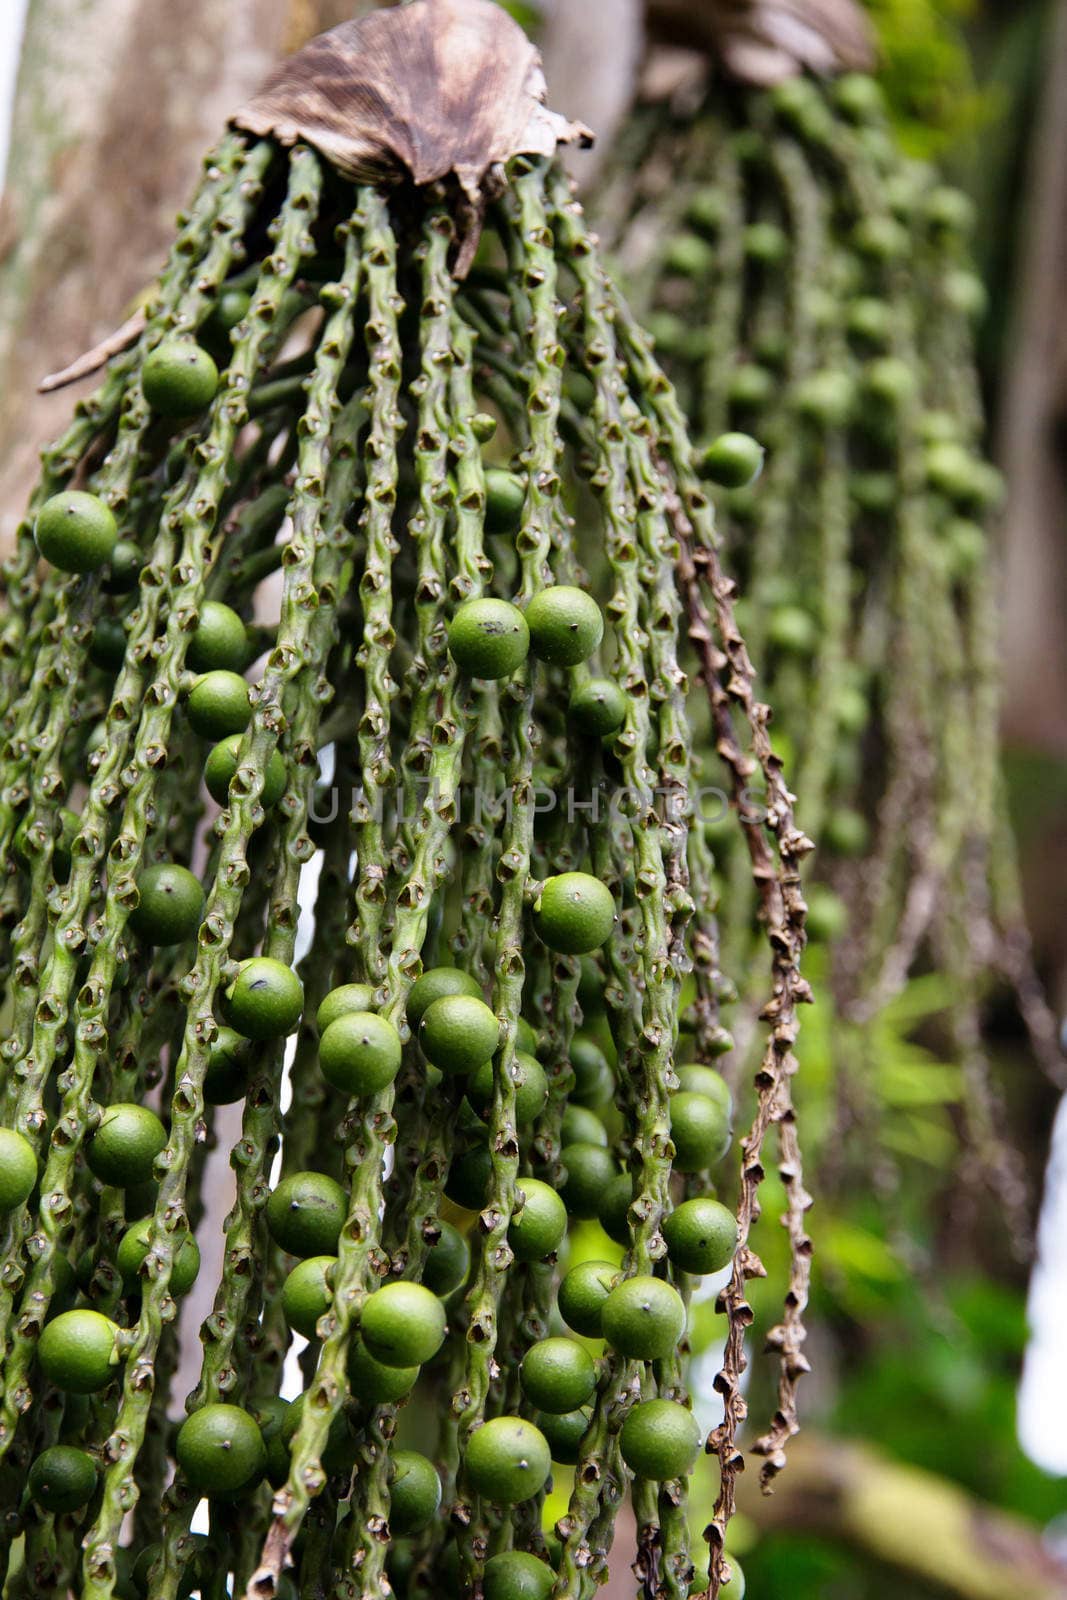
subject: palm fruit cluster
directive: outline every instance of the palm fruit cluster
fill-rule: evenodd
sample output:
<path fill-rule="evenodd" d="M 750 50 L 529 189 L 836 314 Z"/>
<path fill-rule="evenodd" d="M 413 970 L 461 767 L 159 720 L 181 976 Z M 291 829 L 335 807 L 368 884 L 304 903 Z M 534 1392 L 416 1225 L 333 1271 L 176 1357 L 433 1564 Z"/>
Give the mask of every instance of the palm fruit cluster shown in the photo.
<path fill-rule="evenodd" d="M 612 161 L 596 213 L 700 441 L 701 464 L 731 565 L 745 594 L 737 610 L 775 712 L 774 746 L 794 776 L 816 852 L 810 866 L 809 935 L 825 947 L 843 1127 L 878 1126 L 873 1024 L 917 971 L 943 978 L 947 1024 L 940 1048 L 963 1068 L 970 1174 L 984 1174 L 1019 1236 L 1027 1233 L 1025 1185 L 996 1132 L 1003 1120 L 981 1037 L 983 1007 L 996 984 L 1013 985 L 1039 1061 L 1059 1080 L 1054 1023 L 1033 976 L 1019 904 L 998 754 L 996 564 L 988 530 L 1001 498 L 1000 477 L 982 454 L 983 415 L 974 359 L 974 329 L 986 299 L 967 255 L 973 203 L 897 146 L 874 78 L 851 71 L 826 82 L 795 75 L 765 91 L 715 77 L 697 110 L 656 103 L 640 109 Z M 710 837 L 723 890 L 722 934 L 728 967 L 740 970 L 752 932 L 747 864 L 719 812 Z M 851 1145 L 862 1167 L 870 1148 L 858 1138 Z"/>
<path fill-rule="evenodd" d="M 514 153 L 492 198 L 473 271 L 461 278 L 476 221 L 448 183 L 379 185 L 344 174 L 308 142 L 234 131 L 213 150 L 134 340 L 52 448 L 6 573 L 0 656 L 3 1023 L 0 1530 L 6 1596 L 114 1596 L 591 1595 L 604 1576 L 619 1507 L 632 1498 L 645 1591 L 681 1597 L 704 1587 L 737 1600 L 744 1578 L 723 1552 L 740 1458 L 747 1281 L 764 1270 L 750 1244 L 768 1132 L 777 1130 L 793 1262 L 785 1316 L 768 1337 L 781 1369 L 776 1416 L 755 1446 L 773 1476 L 795 1427 L 810 1246 L 791 1095 L 804 916 L 798 866 L 809 845 L 794 823 L 677 398 L 608 278 L 568 181 L 549 158 Z M 708 841 L 693 808 L 701 730 L 714 730 L 767 932 L 765 1046 L 738 1178 L 730 1092 L 716 1065 L 730 1048 Z M 722 1470 L 708 1552 L 691 1548 L 686 1485 L 705 1444 L 685 1387 L 687 1304 L 707 1274 L 722 1273 L 724 1418 L 706 1443 Z M 196 1335 L 181 1302 L 205 1290 L 200 1377 L 187 1395 L 175 1376 Z M 220 1143 L 233 1171 L 233 1207 L 220 1219 L 211 1153 Z M 603 1223 L 598 1259 L 573 1254 L 571 1223 Z M 484 0 L 395 13 L 423 28 Z M 566 1515 L 544 1527 L 548 1483 L 570 1487 Z M 357 69 L 366 37 L 342 29 Z M 744 798 L 757 773 L 766 805 Z"/>

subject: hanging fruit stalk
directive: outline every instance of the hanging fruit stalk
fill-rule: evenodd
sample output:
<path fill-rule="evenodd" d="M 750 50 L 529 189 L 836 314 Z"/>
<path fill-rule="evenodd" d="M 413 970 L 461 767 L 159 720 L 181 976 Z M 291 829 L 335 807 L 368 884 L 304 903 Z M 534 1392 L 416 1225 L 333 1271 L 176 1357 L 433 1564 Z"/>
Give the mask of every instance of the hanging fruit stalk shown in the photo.
<path fill-rule="evenodd" d="M 758 1448 L 776 1473 L 795 1423 L 809 1245 L 790 1091 L 805 919 L 797 866 L 810 845 L 795 826 L 678 401 L 607 275 L 554 149 L 582 132 L 546 110 L 536 53 L 489 0 L 417 0 L 322 37 L 283 68 L 219 144 L 143 319 L 64 439 L 45 453 L 43 478 L 8 569 L 3 645 L 0 964 L 5 984 L 1 1472 L 30 1474 L 2 1526 L 25 1592 L 147 1596 L 438 1593 L 592 1595 L 605 1572 L 619 1506 L 632 1484 L 647 1580 L 680 1597 L 701 1588 L 690 1548 L 685 1489 L 701 1443 L 685 1389 L 686 1303 L 695 1277 L 729 1267 L 720 1501 L 710 1590 L 742 1591 L 723 1554 L 744 1406 L 739 1390 L 764 1136 L 778 1128 L 795 1266 L 782 1328 L 780 1413 Z M 730 1095 L 713 1066 L 728 1041 L 712 865 L 693 799 L 711 740 L 725 762 L 770 949 L 767 1047 L 742 1163 L 738 1219 L 712 1199 L 717 1182 L 732 1200 Z M 179 1299 L 190 1290 L 213 1219 L 202 1200 L 203 1155 L 223 1104 L 244 1103 L 222 1267 L 185 1422 L 168 1430 Z M 568 1209 L 606 1222 L 605 1263 L 568 1270 Z M 550 1551 L 541 1513 L 550 1473 L 574 1466 L 574 1489 Z M 294 1334 L 307 1339 L 299 1397 L 279 1398 Z M 600 1349 L 548 1334 L 556 1297 L 562 1320 Z M 764 818 L 744 796 L 757 770 L 771 798 Z M 300 955 L 299 905 L 312 906 L 314 928 Z M 414 1418 L 425 1454 L 397 1442 Z"/>

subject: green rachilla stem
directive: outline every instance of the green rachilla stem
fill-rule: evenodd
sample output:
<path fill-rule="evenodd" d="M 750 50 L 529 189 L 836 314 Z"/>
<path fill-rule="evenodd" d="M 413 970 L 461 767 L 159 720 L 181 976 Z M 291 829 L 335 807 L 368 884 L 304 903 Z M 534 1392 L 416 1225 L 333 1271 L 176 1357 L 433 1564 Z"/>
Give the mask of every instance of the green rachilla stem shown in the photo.
<path fill-rule="evenodd" d="M 140 1319 L 129 1340 L 123 1389 L 113 1439 L 118 1450 L 106 1469 L 102 1510 L 87 1540 L 83 1594 L 86 1600 L 111 1600 L 115 1578 L 114 1555 L 121 1520 L 138 1499 L 133 1467 L 143 1437 L 151 1398 L 152 1364 L 163 1324 L 174 1312 L 168 1289 L 173 1253 L 185 1231 L 185 1182 L 203 1107 L 202 1086 L 209 1046 L 215 1035 L 214 1001 L 226 971 L 233 925 L 248 879 L 246 850 L 255 828 L 260 783 L 254 781 L 249 792 L 232 800 L 198 942 L 197 960 L 185 984 L 188 1011 L 168 1146 L 157 1164 L 162 1173 L 152 1231 L 152 1249 L 159 1263 L 159 1273 L 145 1284 Z M 143 795 L 149 783 L 156 751 L 167 747 L 189 620 L 196 616 L 212 557 L 217 514 L 227 467 L 238 432 L 245 422 L 247 389 L 271 340 L 277 310 L 303 255 L 312 248 L 308 230 L 317 205 L 321 174 L 316 157 L 299 149 L 292 156 L 289 193 L 280 215 L 274 253 L 263 262 L 258 289 L 247 320 L 247 336 L 237 347 L 213 407 L 196 490 L 178 514 L 184 540 L 180 564 L 183 580 L 171 597 L 166 653 L 145 710 L 138 778 L 130 792 L 123 831 L 131 840 L 135 863 L 144 836 Z M 252 749 L 252 765 L 261 772 L 277 742 L 280 708 L 261 697 Z M 122 902 L 113 888 L 115 903 L 129 903 L 130 867 L 123 861 Z M 295 667 L 284 662 L 278 674 L 281 683 Z"/>

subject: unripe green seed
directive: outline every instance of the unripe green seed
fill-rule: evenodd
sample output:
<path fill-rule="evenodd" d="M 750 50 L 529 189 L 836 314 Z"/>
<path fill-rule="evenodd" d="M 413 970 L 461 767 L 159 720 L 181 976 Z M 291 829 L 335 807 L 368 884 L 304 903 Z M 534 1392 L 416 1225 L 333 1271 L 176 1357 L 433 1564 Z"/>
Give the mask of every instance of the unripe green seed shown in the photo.
<path fill-rule="evenodd" d="M 610 679 L 595 677 L 588 679 L 572 691 L 568 708 L 570 721 L 582 732 L 592 737 L 604 737 L 616 731 L 624 722 L 629 704 L 629 700 L 623 689 Z"/>
<path fill-rule="evenodd" d="M 472 1211 L 480 1210 L 485 1204 L 492 1170 L 492 1159 L 488 1146 L 483 1143 L 461 1152 L 453 1158 L 445 1185 L 446 1196 L 455 1204 Z"/>
<path fill-rule="evenodd" d="M 368 1351 L 362 1339 L 357 1336 L 350 1341 L 347 1367 L 349 1382 L 354 1399 L 368 1407 L 399 1402 L 409 1394 L 419 1376 L 419 1365 L 397 1367 L 378 1360 Z"/>
<path fill-rule="evenodd" d="M 426 1011 L 436 1000 L 455 995 L 467 995 L 478 999 L 482 999 L 482 989 L 474 977 L 458 968 L 442 966 L 427 970 L 415 981 L 407 997 L 406 1012 L 408 1023 L 413 1033 L 417 1031 Z"/>
<path fill-rule="evenodd" d="M 239 753 L 244 735 L 239 733 L 228 736 L 212 748 L 205 765 L 204 778 L 209 792 L 218 805 L 225 807 L 229 802 L 229 789 L 239 765 Z M 285 761 L 280 751 L 276 750 L 271 753 L 264 777 L 260 800 L 264 810 L 269 810 L 280 800 L 286 789 L 287 773 Z"/>
<path fill-rule="evenodd" d="M 319 1047 L 319 1065 L 326 1080 L 347 1096 L 374 1096 L 394 1081 L 401 1064 L 402 1046 L 397 1030 L 387 1020 L 372 1012 L 349 1012 L 331 1023 L 321 1037 Z"/>
<path fill-rule="evenodd" d="M 580 1142 L 564 1145 L 560 1159 L 566 1175 L 560 1193 L 569 1216 L 581 1219 L 591 1219 L 597 1216 L 603 1193 L 618 1173 L 616 1163 L 610 1152 L 600 1144 Z"/>
<path fill-rule="evenodd" d="M 687 1476 L 692 1469 L 702 1442 L 700 1428 L 691 1411 L 674 1401 L 655 1399 L 636 1404 L 628 1414 L 620 1433 L 619 1443 L 623 1458 L 634 1473 L 654 1482 Z"/>
<path fill-rule="evenodd" d="M 575 955 L 592 952 L 603 944 L 612 931 L 615 919 L 615 904 L 609 889 L 597 879 L 580 872 L 569 872 L 546 879 L 534 906 L 534 922 L 538 934 L 549 948 L 563 954 Z"/>
<path fill-rule="evenodd" d="M 733 1106 L 731 1091 L 720 1073 L 707 1066 L 691 1063 L 687 1063 L 678 1066 L 676 1070 L 680 1090 L 701 1094 L 710 1099 L 719 1107 L 728 1121 L 732 1118 Z"/>
<path fill-rule="evenodd" d="M 466 994 L 445 995 L 426 1008 L 419 1026 L 419 1041 L 430 1062 L 446 1074 L 464 1074 L 474 1072 L 494 1055 L 499 1043 L 500 1027 L 496 1015 L 483 1001 Z"/>
<path fill-rule="evenodd" d="M 231 1028 L 221 1027 L 209 1050 L 208 1066 L 204 1083 L 204 1096 L 206 1103 L 213 1105 L 231 1104 L 244 1098 L 252 1060 L 250 1041 Z"/>
<path fill-rule="evenodd" d="M 857 857 L 862 856 L 869 846 L 870 830 L 866 819 L 859 811 L 841 808 L 832 813 L 827 821 L 825 832 L 826 843 L 836 854 Z"/>
<path fill-rule="evenodd" d="M 163 340 L 146 358 L 142 371 L 142 380 L 145 397 L 152 409 L 161 416 L 172 419 L 186 419 L 206 409 L 215 397 L 218 388 L 219 376 L 217 366 L 209 354 L 192 340 L 176 338 Z"/>
<path fill-rule="evenodd" d="M 577 1333 L 590 1338 L 601 1338 L 603 1307 L 618 1277 L 618 1268 L 607 1261 L 593 1259 L 582 1262 L 568 1271 L 559 1285 L 557 1300 L 560 1313 L 566 1323 Z"/>
<path fill-rule="evenodd" d="M 600 646 L 604 631 L 603 614 L 594 598 L 582 590 L 568 585 L 555 585 L 542 590 L 531 599 L 524 613 L 529 632 L 530 650 L 546 663 L 567 667 L 575 666 L 584 661 Z"/>
<path fill-rule="evenodd" d="M 489 413 L 480 412 L 473 415 L 470 421 L 471 430 L 479 443 L 488 443 L 496 434 L 498 427 L 497 419 Z"/>
<path fill-rule="evenodd" d="M 244 622 L 232 608 L 220 602 L 208 600 L 201 606 L 197 625 L 190 638 L 187 650 L 186 661 L 188 668 L 197 673 L 206 673 L 216 670 L 228 670 L 240 674 L 244 669 L 248 652 L 248 641 Z"/>
<path fill-rule="evenodd" d="M 395 1367 L 418 1366 L 432 1359 L 444 1341 L 446 1326 L 445 1310 L 440 1300 L 422 1285 L 400 1281 L 388 1283 L 368 1296 L 363 1306 L 360 1323 L 360 1333 L 368 1352 L 377 1360 Z"/>
<path fill-rule="evenodd" d="M 667 1216 L 661 1227 L 671 1262 L 677 1269 L 695 1275 L 714 1273 L 729 1265 L 737 1244 L 737 1219 L 728 1208 L 710 1197 L 702 1196 L 684 1201 Z"/>
<path fill-rule="evenodd" d="M 548 1081 L 542 1065 L 533 1057 L 521 1051 L 516 1051 L 510 1075 L 515 1086 L 515 1119 L 518 1127 L 527 1127 L 534 1123 L 544 1108 L 548 1095 Z M 483 1119 L 488 1118 L 492 1108 L 494 1085 L 494 1067 L 492 1059 L 484 1062 L 471 1077 L 467 1087 L 467 1094 L 471 1104 Z"/>
<path fill-rule="evenodd" d="M 727 1582 L 721 1585 L 719 1589 L 719 1600 L 745 1600 L 746 1588 L 746 1583 L 743 1571 L 735 1557 L 729 1555 L 728 1559 L 731 1575 Z"/>
<path fill-rule="evenodd" d="M 122 622 L 119 618 L 102 617 L 95 626 L 89 644 L 89 656 L 94 665 L 107 673 L 114 674 L 120 670 L 124 662 L 127 644 L 127 632 Z"/>
<path fill-rule="evenodd" d="M 290 1272 L 282 1286 L 282 1308 L 290 1327 L 309 1340 L 316 1338 L 316 1325 L 332 1304 L 332 1288 L 330 1275 L 337 1264 L 337 1256 L 323 1255 L 304 1259 Z"/>
<path fill-rule="evenodd" d="M 375 991 L 370 984 L 352 983 L 333 988 L 323 999 L 316 1014 L 316 1028 L 321 1038 L 331 1024 L 343 1016 L 355 1012 L 366 1012 L 374 1010 Z"/>
<path fill-rule="evenodd" d="M 671 241 L 664 255 L 664 265 L 667 271 L 683 277 L 696 279 L 707 277 L 714 265 L 714 251 L 705 240 L 693 234 L 686 233 L 678 236 Z"/>
<path fill-rule="evenodd" d="M 508 1240 L 517 1259 L 525 1261 L 540 1260 L 556 1251 L 566 1235 L 567 1217 L 565 1206 L 557 1193 L 547 1184 L 535 1179 L 521 1177 L 516 1192 L 516 1203 L 522 1207 L 513 1214 L 508 1231 Z"/>
<path fill-rule="evenodd" d="M 267 1461 L 266 1448 L 258 1426 L 252 1416 L 242 1408 L 227 1404 L 214 1403 L 203 1406 L 188 1417 L 179 1430 L 175 1443 L 175 1458 L 190 1487 L 206 1495 L 238 1493 L 255 1485 L 265 1473 Z"/>
<path fill-rule="evenodd" d="M 464 1463 L 468 1480 L 475 1492 L 498 1504 L 518 1504 L 538 1493 L 548 1479 L 551 1463 L 548 1445 L 542 1433 L 530 1423 L 513 1416 L 501 1416 L 483 1423 L 472 1435 L 468 1444 Z"/>
<path fill-rule="evenodd" d="M 247 1038 L 262 1041 L 286 1036 L 296 1030 L 303 1007 L 303 987 L 296 973 L 279 961 L 263 956 L 251 958 L 242 963 L 235 981 L 226 992 L 226 1009 L 231 1026 Z"/>
<path fill-rule="evenodd" d="M 116 1263 L 127 1293 L 138 1291 L 141 1284 L 141 1268 L 149 1252 L 153 1218 L 147 1217 L 135 1223 L 124 1234 L 116 1253 Z M 193 1235 L 187 1232 L 173 1252 L 168 1291 L 176 1300 L 188 1293 L 198 1277 L 201 1261 L 199 1248 Z"/>
<path fill-rule="evenodd" d="M 606 1056 L 592 1036 L 579 1031 L 572 1040 L 568 1058 L 576 1078 L 570 1099 L 577 1105 L 583 1107 L 596 1107 L 605 1105 L 614 1095 L 614 1076 Z"/>
<path fill-rule="evenodd" d="M 633 1181 L 630 1172 L 623 1172 L 611 1181 L 602 1194 L 598 1211 L 598 1219 L 602 1228 L 615 1243 L 626 1246 L 630 1244 L 630 1232 L 629 1209 L 633 1199 Z"/>
<path fill-rule="evenodd" d="M 28 1199 L 37 1182 L 38 1170 L 36 1155 L 28 1140 L 12 1129 L 0 1128 L 0 1214 L 6 1214 L 16 1210 Z"/>
<path fill-rule="evenodd" d="M 54 1514 L 71 1513 L 87 1504 L 95 1492 L 98 1474 L 94 1460 L 86 1451 L 69 1446 L 57 1445 L 44 1450 L 33 1462 L 28 1475 L 27 1483 L 30 1495 L 44 1511 Z"/>
<path fill-rule="evenodd" d="M 210 672 L 198 678 L 190 691 L 186 704 L 188 719 L 195 731 L 203 737 L 216 741 L 244 732 L 251 719 L 251 705 L 247 682 L 233 671 L 220 670 Z"/>
<path fill-rule="evenodd" d="M 485 476 L 486 492 L 485 527 L 489 534 L 515 533 L 521 525 L 525 496 L 525 487 L 523 481 L 515 475 L 500 468 L 487 468 Z"/>
<path fill-rule="evenodd" d="M 548 1443 L 552 1461 L 564 1465 L 575 1466 L 579 1459 L 582 1439 L 588 1430 L 591 1420 L 591 1411 L 587 1408 L 559 1414 L 537 1412 L 534 1421 Z"/>
<path fill-rule="evenodd" d="M 743 246 L 747 259 L 762 266 L 778 266 L 788 258 L 790 246 L 788 237 L 784 231 L 775 224 L 767 222 L 755 222 L 744 229 Z"/>
<path fill-rule="evenodd" d="M 602 1327 L 604 1339 L 625 1357 L 644 1360 L 662 1359 L 675 1349 L 686 1327 L 685 1305 L 677 1291 L 661 1279 L 646 1275 L 638 1275 L 623 1281 L 611 1290 L 602 1308 Z"/>
<path fill-rule="evenodd" d="M 720 1161 L 729 1149 L 731 1140 L 728 1117 L 721 1107 L 704 1095 L 681 1091 L 670 1098 L 671 1139 L 675 1146 L 674 1166 L 679 1172 L 692 1173 L 706 1170 Z"/>
<path fill-rule="evenodd" d="M 727 396 L 731 405 L 739 410 L 756 411 L 766 406 L 774 396 L 775 380 L 772 373 L 765 368 L 753 363 L 745 363 L 738 367 L 730 378 L 727 389 Z"/>
<path fill-rule="evenodd" d="M 851 72 L 840 77 L 832 84 L 832 91 L 835 102 L 844 115 L 854 122 L 880 122 L 885 114 L 885 101 L 883 91 L 875 79 L 865 73 Z"/>
<path fill-rule="evenodd" d="M 521 1362 L 520 1375 L 523 1391 L 529 1403 L 543 1412 L 558 1414 L 579 1409 L 591 1398 L 596 1385 L 596 1369 L 591 1357 L 582 1345 L 564 1337 L 554 1337 L 538 1341 L 529 1347 Z"/>
<path fill-rule="evenodd" d="M 719 436 L 706 447 L 698 461 L 700 475 L 726 488 L 737 489 L 756 482 L 762 470 L 765 453 L 763 447 L 749 435 L 737 432 L 729 432 Z"/>
<path fill-rule="evenodd" d="M 432 1462 L 419 1452 L 408 1450 L 393 1450 L 391 1454 L 389 1481 L 390 1504 L 389 1511 L 389 1527 L 391 1533 L 400 1536 L 419 1532 L 430 1525 L 436 1516 L 440 1505 L 442 1491 L 439 1476 Z"/>
<path fill-rule="evenodd" d="M 471 676 L 488 679 L 502 679 L 510 676 L 525 662 L 530 648 L 529 630 L 523 612 L 506 601 L 485 597 L 464 602 L 458 609 L 449 630 L 448 648 L 459 670 Z"/>
<path fill-rule="evenodd" d="M 530 1553 L 512 1550 L 500 1553 L 490 1558 L 485 1565 L 483 1583 L 484 1600 L 549 1600 L 556 1580 L 556 1573 L 545 1561 Z"/>
<path fill-rule="evenodd" d="M 118 1187 L 132 1187 L 153 1177 L 155 1158 L 166 1148 L 167 1133 L 158 1116 L 147 1107 L 130 1103 L 118 1103 L 105 1109 L 99 1124 L 86 1143 L 86 1161 L 92 1173 L 103 1183 Z"/>
<path fill-rule="evenodd" d="M 119 1360 L 115 1345 L 120 1330 L 112 1320 L 95 1311 L 80 1309 L 63 1313 L 48 1322 L 39 1336 L 37 1348 L 38 1361 L 45 1378 L 61 1391 L 77 1394 L 91 1394 L 105 1388 L 117 1374 Z"/>
<path fill-rule="evenodd" d="M 423 1268 L 422 1279 L 424 1286 L 443 1299 L 448 1297 L 466 1281 L 470 1266 L 470 1251 L 467 1241 L 461 1232 L 449 1222 L 439 1219 L 434 1224 L 440 1230 L 439 1239 L 429 1247 Z"/>
<path fill-rule="evenodd" d="M 118 539 L 118 530 L 114 515 L 106 504 L 96 496 L 76 490 L 67 490 L 48 499 L 38 512 L 34 529 L 36 543 L 41 556 L 61 571 L 73 574 L 92 572 L 105 565 L 111 557 Z"/>
<path fill-rule="evenodd" d="M 205 899 L 202 884 L 188 869 L 173 863 L 159 863 L 144 870 L 137 878 L 138 904 L 130 913 L 130 925 L 136 935 L 147 943 L 164 946 L 182 943 L 196 936 L 202 920 Z"/>
<path fill-rule="evenodd" d="M 605 1149 L 608 1144 L 608 1134 L 603 1122 L 596 1112 L 578 1104 L 569 1103 L 563 1113 L 560 1134 L 561 1143 L 564 1148 L 573 1144 L 591 1144 Z"/>
<path fill-rule="evenodd" d="M 270 1194 L 266 1207 L 266 1219 L 271 1236 L 282 1249 L 301 1258 L 335 1254 L 347 1211 L 346 1196 L 338 1183 L 326 1174 L 307 1171 L 288 1175 Z"/>
<path fill-rule="evenodd" d="M 113 547 L 102 582 L 102 588 L 108 594 L 127 594 L 137 589 L 143 560 L 139 547 L 131 541 L 120 539 Z"/>

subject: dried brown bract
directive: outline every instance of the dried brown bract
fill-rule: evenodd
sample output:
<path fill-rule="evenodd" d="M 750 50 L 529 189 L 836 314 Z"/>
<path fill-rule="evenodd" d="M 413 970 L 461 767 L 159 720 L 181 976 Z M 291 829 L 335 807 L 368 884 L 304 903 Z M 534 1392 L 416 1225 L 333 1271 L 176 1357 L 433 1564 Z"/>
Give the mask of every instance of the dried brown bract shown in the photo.
<path fill-rule="evenodd" d="M 839 71 L 869 69 L 874 63 L 875 54 L 870 24 L 855 0 L 648 0 L 649 28 L 653 37 L 661 42 L 692 47 L 715 54 L 734 78 L 759 86 L 770 86 L 805 70 L 824 75 Z"/>
<path fill-rule="evenodd" d="M 291 145 L 303 139 L 352 180 L 395 183 L 410 177 L 420 186 L 455 177 L 477 220 L 495 183 L 495 171 L 516 154 L 551 156 L 559 143 L 593 141 L 589 130 L 548 109 L 541 58 L 521 28 L 493 0 L 415 0 L 412 4 L 369 15 L 319 36 L 277 70 L 257 95 L 231 119 L 235 127 Z M 477 242 L 477 226 L 470 229 L 456 269 L 461 277 Z"/>

